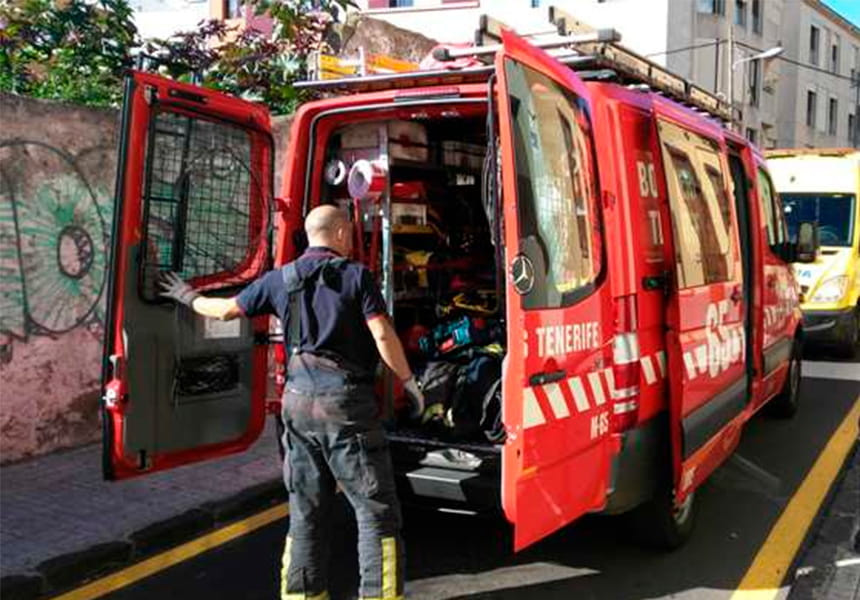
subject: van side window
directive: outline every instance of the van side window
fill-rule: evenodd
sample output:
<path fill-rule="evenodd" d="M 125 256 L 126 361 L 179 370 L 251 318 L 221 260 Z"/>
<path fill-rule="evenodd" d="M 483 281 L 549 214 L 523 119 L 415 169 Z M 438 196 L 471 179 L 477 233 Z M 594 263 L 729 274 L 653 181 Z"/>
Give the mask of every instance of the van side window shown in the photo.
<path fill-rule="evenodd" d="M 145 234 L 141 264 L 142 296 L 149 301 L 157 299 L 155 281 L 159 271 L 174 270 L 185 279 L 198 278 L 197 285 L 205 289 L 219 288 L 242 283 L 255 276 L 263 266 L 260 235 L 266 235 L 266 201 L 263 183 L 251 171 L 252 153 L 260 150 L 253 142 L 255 134 L 232 125 L 162 111 L 155 116 L 147 150 L 142 228 Z"/>
<path fill-rule="evenodd" d="M 759 190 L 761 190 L 761 196 L 760 200 L 761 204 L 762 218 L 765 222 L 767 231 L 768 244 L 772 247 L 780 245 L 788 240 L 781 203 L 778 196 L 774 190 L 768 174 L 759 168 L 757 173 Z"/>
<path fill-rule="evenodd" d="M 545 76 L 516 62 L 507 61 L 506 74 L 511 98 L 515 157 L 516 161 L 520 245 L 519 252 L 529 258 L 534 267 L 534 285 L 523 297 L 524 308 L 552 308 L 570 305 L 591 292 L 602 265 L 602 252 L 597 208 L 591 125 L 585 103 Z"/>
<path fill-rule="evenodd" d="M 668 122 L 660 121 L 659 127 L 664 165 L 671 208 L 675 217 L 673 231 L 677 259 L 677 275 L 679 288 L 687 288 L 729 280 L 732 276 L 733 260 L 731 255 L 732 215 L 717 144 L 713 141 Z"/>

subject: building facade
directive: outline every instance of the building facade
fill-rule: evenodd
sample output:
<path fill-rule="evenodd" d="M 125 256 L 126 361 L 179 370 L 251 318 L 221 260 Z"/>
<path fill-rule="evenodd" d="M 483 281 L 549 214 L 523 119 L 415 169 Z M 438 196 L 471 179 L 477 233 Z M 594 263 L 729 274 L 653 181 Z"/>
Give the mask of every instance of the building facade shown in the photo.
<path fill-rule="evenodd" d="M 850 127 L 856 126 L 856 88 L 851 85 L 852 73 L 860 73 L 858 51 L 860 30 L 817 0 L 601 0 L 362 0 L 357 4 L 370 15 L 444 42 L 471 42 L 480 14 L 488 14 L 515 27 L 522 35 L 548 30 L 547 5 L 553 4 L 596 27 L 613 27 L 622 34 L 622 44 L 711 91 L 732 98 L 743 118 L 733 126 L 762 147 L 839 146 L 851 145 Z M 775 59 L 753 59 L 759 52 L 781 46 L 784 51 Z M 811 35 L 818 35 L 818 56 L 811 56 Z M 811 126 L 807 124 L 807 97 L 812 104 Z M 833 43 L 838 47 L 835 64 L 830 54 Z M 809 33 L 814 26 L 819 33 Z"/>
<path fill-rule="evenodd" d="M 209 4 L 207 0 L 131 0 L 129 4 L 133 11 L 133 18 L 139 34 L 143 39 L 160 38 L 167 38 L 178 32 L 194 30 L 200 22 L 209 18 Z"/>
<path fill-rule="evenodd" d="M 793 0 L 799 10 L 784 11 L 782 24 L 786 54 L 797 62 L 782 61 L 781 89 L 794 91 L 780 98 L 779 125 L 781 146 L 790 147 L 826 147 L 849 146 L 860 147 L 857 118 L 860 99 L 860 28 L 850 23 L 817 0 Z"/>

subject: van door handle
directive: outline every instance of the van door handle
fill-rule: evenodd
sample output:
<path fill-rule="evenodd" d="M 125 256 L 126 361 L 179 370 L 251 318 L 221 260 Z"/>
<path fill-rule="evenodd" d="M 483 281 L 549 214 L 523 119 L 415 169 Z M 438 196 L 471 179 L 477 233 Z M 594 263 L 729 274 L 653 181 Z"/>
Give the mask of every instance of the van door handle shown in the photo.
<path fill-rule="evenodd" d="M 738 304 L 743 298 L 743 294 L 741 286 L 735 286 L 732 291 L 731 296 L 730 294 L 730 299 L 734 304 Z"/>
<path fill-rule="evenodd" d="M 554 382 L 559 381 L 565 378 L 567 374 L 565 370 L 559 370 L 534 374 L 529 379 L 529 384 L 532 386 L 542 385 Z"/>

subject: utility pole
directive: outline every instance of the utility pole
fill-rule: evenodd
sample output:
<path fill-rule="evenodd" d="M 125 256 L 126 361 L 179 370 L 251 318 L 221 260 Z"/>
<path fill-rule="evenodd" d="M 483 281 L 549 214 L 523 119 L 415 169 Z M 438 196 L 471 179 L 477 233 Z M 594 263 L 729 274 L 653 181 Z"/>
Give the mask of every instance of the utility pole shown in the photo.
<path fill-rule="evenodd" d="M 730 129 L 734 129 L 734 100 L 733 96 L 734 88 L 734 36 L 733 29 L 734 7 L 734 0 L 726 0 L 727 9 L 726 11 L 728 27 L 727 45 L 728 59 L 725 64 L 728 70 L 727 89 L 728 102 L 730 110 Z"/>
<path fill-rule="evenodd" d="M 719 93 L 720 89 L 720 59 L 721 45 L 722 41 L 720 37 L 717 37 L 715 41 L 715 49 L 714 54 L 715 58 L 714 73 L 714 92 L 715 94 Z"/>

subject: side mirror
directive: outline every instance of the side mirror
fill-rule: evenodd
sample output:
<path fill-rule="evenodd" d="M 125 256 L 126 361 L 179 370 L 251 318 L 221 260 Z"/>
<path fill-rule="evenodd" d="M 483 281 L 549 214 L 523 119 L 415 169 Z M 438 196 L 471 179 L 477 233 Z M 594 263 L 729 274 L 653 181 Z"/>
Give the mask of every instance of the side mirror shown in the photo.
<path fill-rule="evenodd" d="M 817 222 L 800 222 L 798 229 L 797 240 L 795 248 L 795 262 L 804 263 L 813 263 L 816 259 L 819 247 L 818 230 L 818 226 Z"/>

